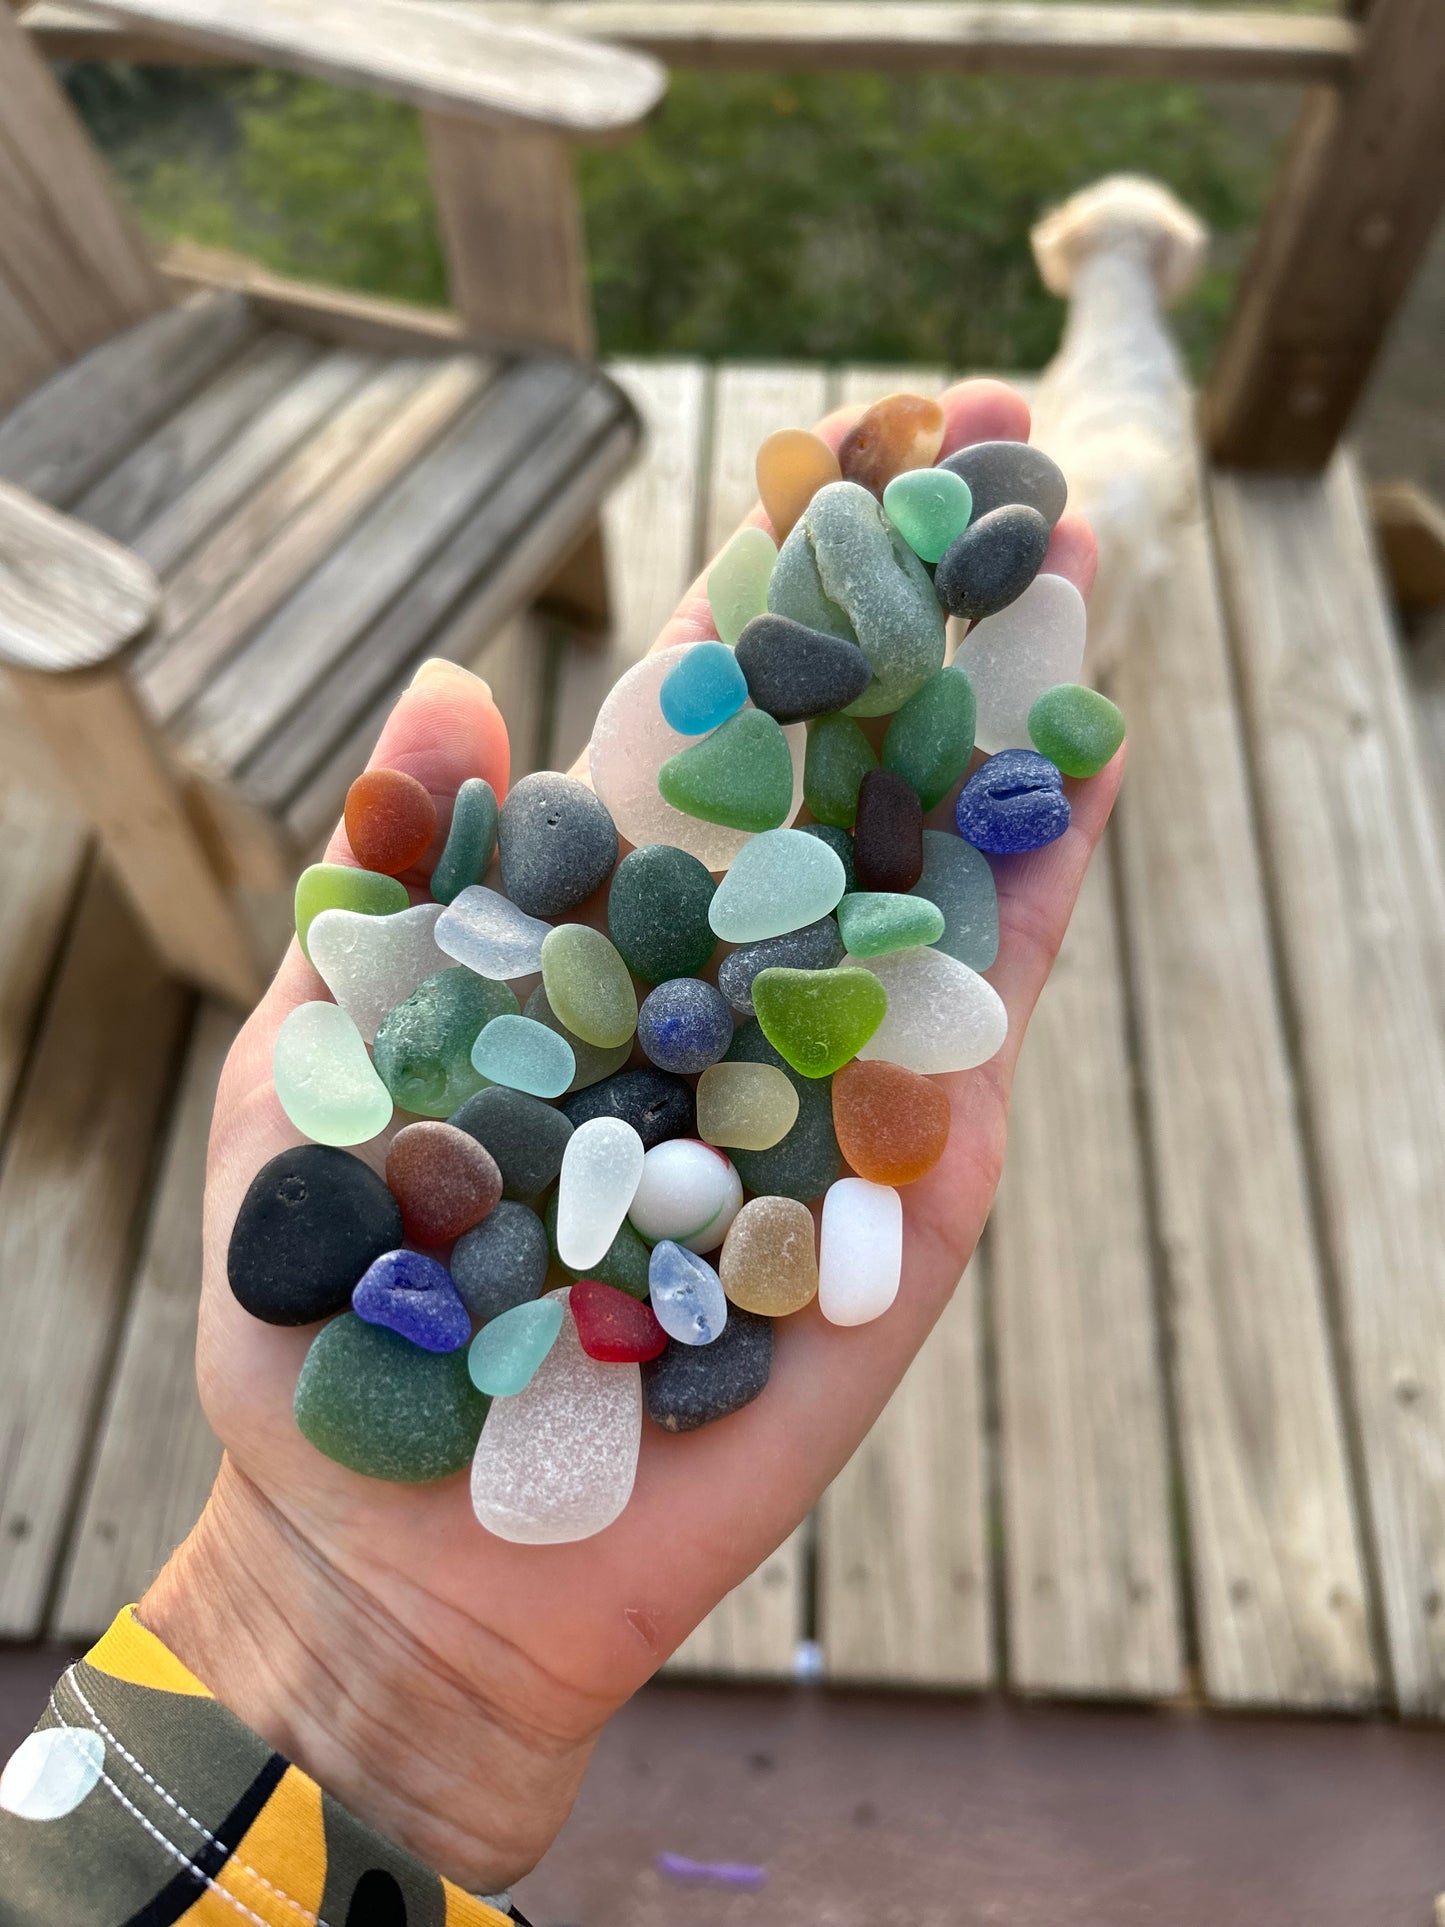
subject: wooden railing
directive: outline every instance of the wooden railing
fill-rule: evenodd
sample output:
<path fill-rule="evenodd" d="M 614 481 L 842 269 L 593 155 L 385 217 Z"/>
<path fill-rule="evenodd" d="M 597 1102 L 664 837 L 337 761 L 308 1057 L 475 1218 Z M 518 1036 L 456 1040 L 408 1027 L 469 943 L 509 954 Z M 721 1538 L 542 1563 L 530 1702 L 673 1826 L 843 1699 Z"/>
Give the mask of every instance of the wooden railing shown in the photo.
<path fill-rule="evenodd" d="M 1210 444 L 1218 460 L 1244 467 L 1294 469 L 1322 467 L 1340 437 L 1445 203 L 1445 0 L 1357 0 L 1338 15 L 987 0 L 575 0 L 542 0 L 542 4 L 499 4 L 488 11 L 627 43 L 679 66 L 1170 76 L 1198 80 L 1295 82 L 1307 88 L 1298 124 L 1240 288 L 1205 403 Z M 85 13 L 43 0 L 23 17 L 46 51 L 78 58 L 213 59 L 218 55 L 103 23 L 103 8 Z"/>

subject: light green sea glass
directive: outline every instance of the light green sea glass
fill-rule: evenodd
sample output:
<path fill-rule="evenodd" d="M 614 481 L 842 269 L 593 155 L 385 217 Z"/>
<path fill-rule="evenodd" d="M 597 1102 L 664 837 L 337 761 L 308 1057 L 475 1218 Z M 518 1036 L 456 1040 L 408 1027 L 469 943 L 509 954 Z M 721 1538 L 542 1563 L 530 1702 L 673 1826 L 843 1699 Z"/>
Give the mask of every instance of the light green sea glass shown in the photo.
<path fill-rule="evenodd" d="M 766 611 L 768 583 L 777 557 L 777 548 L 769 535 L 759 527 L 750 526 L 739 529 L 713 564 L 707 578 L 708 598 L 719 640 L 734 646 L 746 622 Z"/>
<path fill-rule="evenodd" d="M 323 863 L 309 866 L 298 878 L 295 893 L 295 925 L 303 953 L 309 958 L 307 935 L 312 920 L 324 909 L 341 908 L 364 914 L 385 915 L 407 909 L 410 900 L 406 889 L 397 878 L 340 864 Z"/>
<path fill-rule="evenodd" d="M 1124 714 L 1113 702 L 1095 690 L 1076 684 L 1062 684 L 1046 691 L 1033 702 L 1028 715 L 1028 727 L 1033 746 L 1069 777 L 1086 778 L 1098 773 L 1112 758 L 1124 740 L 1126 729 Z"/>
<path fill-rule="evenodd" d="M 762 1034 L 791 1066 L 806 1078 L 826 1078 L 852 1059 L 876 1032 L 887 1013 L 888 997 L 877 977 L 865 969 L 844 967 L 820 972 L 772 968 L 762 971 L 752 985 L 754 1007 Z"/>
<path fill-rule="evenodd" d="M 289 1120 L 307 1137 L 326 1146 L 349 1146 L 372 1140 L 392 1119 L 392 1097 L 374 1068 L 355 1022 L 338 1004 L 316 1001 L 296 1006 L 282 1022 L 273 1049 L 273 1078 L 277 1096 Z"/>
<path fill-rule="evenodd" d="M 637 1020 L 636 994 L 625 961 L 607 937 L 589 926 L 574 923 L 557 925 L 542 944 L 542 979 L 553 1014 L 587 1043 L 603 1048 L 619 1046 L 635 1035 Z"/>

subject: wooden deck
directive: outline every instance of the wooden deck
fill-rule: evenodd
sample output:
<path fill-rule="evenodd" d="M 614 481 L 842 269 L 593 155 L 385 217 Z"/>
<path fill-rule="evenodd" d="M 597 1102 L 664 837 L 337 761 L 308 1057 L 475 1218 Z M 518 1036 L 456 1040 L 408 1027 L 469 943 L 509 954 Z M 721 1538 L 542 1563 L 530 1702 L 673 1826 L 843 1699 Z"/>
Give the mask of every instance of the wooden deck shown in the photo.
<path fill-rule="evenodd" d="M 673 1663 L 680 1670 L 966 1689 L 1001 1683 L 1025 1693 L 1445 1716 L 1445 907 L 1435 799 L 1415 727 L 1445 714 L 1434 688 L 1416 692 L 1394 638 L 1348 462 L 1318 481 L 1204 477 L 1150 635 L 1114 679 L 1133 727 L 1125 796 L 1023 1056 L 1008 1172 L 981 1251 L 893 1405 L 807 1525 L 701 1627 Z M 0 796 L 0 1318 L 0 1634 L 84 1637 L 138 1591 L 196 1512 L 215 1462 L 190 1383 L 205 1116 L 233 1021 L 164 982 L 74 822 L 50 794 L 19 777 Z M 608 510 L 620 622 L 605 651 L 559 653 L 523 623 L 495 640 L 482 662 L 512 723 L 520 767 L 565 764 L 584 744 L 597 701 L 752 499 L 751 452 L 766 431 L 899 386 L 934 387 L 938 372 L 650 363 L 618 368 L 650 425 L 649 449 Z"/>

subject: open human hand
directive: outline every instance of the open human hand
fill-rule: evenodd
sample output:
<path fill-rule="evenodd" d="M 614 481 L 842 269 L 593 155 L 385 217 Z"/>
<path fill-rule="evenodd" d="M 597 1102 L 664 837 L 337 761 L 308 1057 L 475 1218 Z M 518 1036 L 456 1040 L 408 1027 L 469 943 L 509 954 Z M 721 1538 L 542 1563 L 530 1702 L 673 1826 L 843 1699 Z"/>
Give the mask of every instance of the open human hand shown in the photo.
<path fill-rule="evenodd" d="M 580 1543 L 538 1547 L 507 1544 L 476 1526 L 464 1474 L 423 1487 L 364 1480 L 321 1455 L 298 1433 L 292 1391 L 313 1332 L 258 1323 L 226 1286 L 226 1243 L 244 1192 L 265 1161 L 299 1139 L 272 1089 L 271 1054 L 279 1024 L 296 1005 L 328 994 L 295 942 L 231 1052 L 220 1084 L 210 1145 L 198 1367 L 204 1409 L 227 1451 L 207 1512 L 141 1603 L 141 1616 L 229 1706 L 339 1798 L 466 1888 L 495 1891 L 532 1867 L 563 1822 L 601 1726 L 709 1610 L 795 1528 L 868 1431 L 946 1303 L 976 1244 L 1001 1171 L 1013 1064 L 1118 787 L 1121 757 L 1098 776 L 1070 786 L 1073 824 L 1060 840 L 1031 855 L 997 861 L 1001 948 L 988 976 L 1009 1010 L 1008 1041 L 990 1063 L 940 1080 L 953 1114 L 943 1161 L 905 1191 L 904 1276 L 893 1308 L 864 1330 L 830 1326 L 813 1306 L 778 1324 L 773 1373 L 763 1396 L 726 1420 L 679 1437 L 646 1426 L 632 1502 L 609 1529 Z M 393 709 L 371 761 L 416 775 L 437 799 L 442 836 L 462 781 L 483 775 L 504 795 L 509 771 L 506 730 L 485 683 L 446 663 L 427 664 Z M 1027 406 L 1000 383 L 973 380 L 946 391 L 944 454 L 977 440 L 1027 438 Z M 1064 516 L 1044 566 L 1088 592 L 1094 569 L 1093 537 L 1078 516 Z M 701 582 L 689 589 L 655 648 L 715 634 Z M 836 413 L 818 431 L 836 446 L 854 415 Z M 602 923 L 605 892 L 574 915 Z M 327 859 L 353 861 L 340 828 Z M 386 1136 L 359 1153 L 380 1170 Z M 431 856 L 410 882 L 421 900 Z"/>

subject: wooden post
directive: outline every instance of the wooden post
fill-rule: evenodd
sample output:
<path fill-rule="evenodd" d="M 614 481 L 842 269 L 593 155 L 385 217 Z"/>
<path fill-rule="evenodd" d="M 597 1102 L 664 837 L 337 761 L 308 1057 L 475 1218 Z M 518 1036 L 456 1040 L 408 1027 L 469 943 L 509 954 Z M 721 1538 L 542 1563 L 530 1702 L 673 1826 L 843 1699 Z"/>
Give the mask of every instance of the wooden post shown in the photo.
<path fill-rule="evenodd" d="M 1360 47 L 1351 75 L 1340 89 L 1316 89 L 1308 97 L 1240 291 L 1205 403 L 1207 439 L 1217 462 L 1249 468 L 1319 469 L 1329 460 L 1371 369 L 1377 351 L 1429 240 L 1445 198 L 1445 10 L 1441 0 L 1364 0 Z"/>

